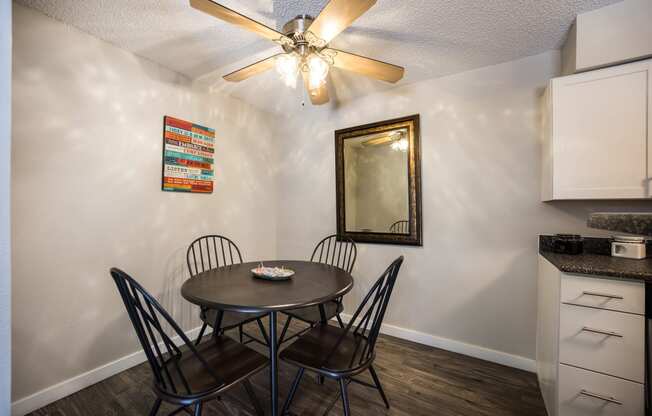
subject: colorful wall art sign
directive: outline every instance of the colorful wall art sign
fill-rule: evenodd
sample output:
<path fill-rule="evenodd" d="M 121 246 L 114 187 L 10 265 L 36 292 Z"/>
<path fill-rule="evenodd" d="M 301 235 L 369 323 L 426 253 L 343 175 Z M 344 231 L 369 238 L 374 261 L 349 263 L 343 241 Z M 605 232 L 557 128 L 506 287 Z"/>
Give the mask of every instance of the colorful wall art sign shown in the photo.
<path fill-rule="evenodd" d="M 163 176 L 162 183 L 162 190 L 167 191 L 201 193 L 212 193 L 213 189 L 214 169 L 214 148 L 215 134 L 214 129 L 209 128 L 168 116 L 164 116 Z"/>

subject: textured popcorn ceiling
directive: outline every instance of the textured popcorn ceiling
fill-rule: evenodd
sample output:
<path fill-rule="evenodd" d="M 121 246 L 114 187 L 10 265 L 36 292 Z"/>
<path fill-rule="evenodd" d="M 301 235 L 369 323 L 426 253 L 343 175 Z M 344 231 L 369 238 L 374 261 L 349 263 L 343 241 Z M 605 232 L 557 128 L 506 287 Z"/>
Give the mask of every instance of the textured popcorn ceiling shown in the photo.
<path fill-rule="evenodd" d="M 445 75 L 516 59 L 560 47 L 575 16 L 579 13 L 617 2 L 617 0 L 378 0 L 377 4 L 330 44 L 335 47 L 405 66 L 407 71 L 403 83 Z M 273 53 L 274 44 L 250 33 L 192 9 L 186 0 L 17 0 L 22 3 L 104 40 L 193 78 L 213 79 L 210 84 L 231 94 L 255 101 L 260 95 L 261 80 L 248 80 L 235 86 L 222 84 L 218 76 L 235 67 L 254 62 L 254 55 Z M 298 13 L 318 14 L 327 0 L 221 0 L 223 4 L 277 29 Z M 332 77 L 338 83 L 332 93 L 341 100 L 371 90 L 387 88 L 382 82 L 367 80 L 360 76 L 335 72 Z M 280 91 L 280 82 L 268 74 L 260 79 L 265 81 L 263 92 Z"/>

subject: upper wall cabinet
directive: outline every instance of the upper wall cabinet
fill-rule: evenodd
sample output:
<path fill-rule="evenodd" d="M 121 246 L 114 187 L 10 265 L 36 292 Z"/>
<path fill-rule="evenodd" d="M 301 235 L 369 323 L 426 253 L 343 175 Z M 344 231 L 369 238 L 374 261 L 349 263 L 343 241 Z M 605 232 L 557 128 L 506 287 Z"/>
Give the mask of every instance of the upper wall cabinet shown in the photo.
<path fill-rule="evenodd" d="M 578 15 L 575 23 L 572 27 L 562 51 L 562 74 L 566 75 L 646 58 L 652 56 L 652 0 L 625 0 L 617 3 Z"/>
<path fill-rule="evenodd" d="M 652 117 L 652 60 L 640 62 L 553 79 L 547 89 L 545 98 L 542 179 L 542 200 L 591 199 L 640 199 L 652 197 L 652 137 L 650 133 Z"/>

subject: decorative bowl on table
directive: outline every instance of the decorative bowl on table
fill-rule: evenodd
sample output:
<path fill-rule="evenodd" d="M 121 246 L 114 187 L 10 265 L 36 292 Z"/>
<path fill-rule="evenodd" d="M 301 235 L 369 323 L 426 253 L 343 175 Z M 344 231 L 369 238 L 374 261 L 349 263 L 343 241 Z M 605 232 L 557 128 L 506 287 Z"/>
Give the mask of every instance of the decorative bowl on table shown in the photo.
<path fill-rule="evenodd" d="M 257 267 L 251 270 L 254 277 L 262 279 L 276 281 L 288 280 L 296 273 L 292 270 L 287 268 L 281 267 L 267 267 L 262 264 Z"/>

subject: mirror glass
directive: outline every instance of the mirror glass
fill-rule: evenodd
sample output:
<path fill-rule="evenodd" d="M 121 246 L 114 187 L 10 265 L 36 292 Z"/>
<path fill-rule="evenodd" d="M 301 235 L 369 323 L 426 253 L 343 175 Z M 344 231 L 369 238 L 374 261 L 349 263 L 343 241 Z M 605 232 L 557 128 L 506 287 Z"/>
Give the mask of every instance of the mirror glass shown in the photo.
<path fill-rule="evenodd" d="M 346 138 L 343 142 L 345 209 L 345 231 L 350 232 L 366 232 L 404 234 L 410 234 L 409 219 L 409 134 L 407 126 L 394 129 Z"/>

